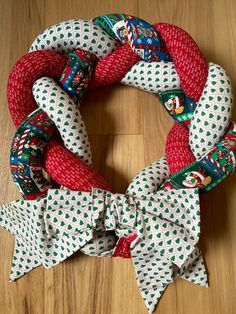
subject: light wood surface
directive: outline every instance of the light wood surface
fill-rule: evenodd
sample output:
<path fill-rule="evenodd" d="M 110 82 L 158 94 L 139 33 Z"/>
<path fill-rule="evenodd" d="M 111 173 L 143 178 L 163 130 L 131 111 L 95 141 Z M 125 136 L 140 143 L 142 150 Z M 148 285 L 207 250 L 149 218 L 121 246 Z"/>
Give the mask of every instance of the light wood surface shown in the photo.
<path fill-rule="evenodd" d="M 19 57 L 26 53 L 35 36 L 48 26 L 67 19 L 76 18 L 85 19 L 111 12 L 123 12 L 138 16 L 152 23 L 163 21 L 175 24 L 183 28 L 193 36 L 207 59 L 223 66 L 230 75 L 234 91 L 236 90 L 236 0 L 221 1 L 217 0 L 176 1 L 166 0 L 162 1 L 126 0 L 95 0 L 0 0 L 0 128 L 1 132 L 0 151 L 0 172 L 1 176 L 0 195 L 1 204 L 16 199 L 19 195 L 11 179 L 9 169 L 9 147 L 14 131 L 8 110 L 6 96 L 7 79 L 10 69 Z M 0 314 L 43 314 L 140 314 L 147 313 L 136 283 L 132 261 L 118 258 L 96 258 L 85 256 L 79 253 L 53 269 L 49 270 L 38 268 L 15 283 L 8 283 L 14 240 L 7 232 L 0 229 Z M 90 91 L 82 106 L 82 111 L 90 136 L 94 165 L 117 192 L 124 192 L 133 176 L 143 167 L 158 159 L 164 154 L 166 136 L 173 122 L 152 94 L 118 84 Z M 181 280 L 176 281 L 168 287 L 155 313 L 164 314 L 236 314 L 236 174 L 233 174 L 219 186 L 205 196 L 202 205 L 202 226 L 201 247 L 204 252 L 209 273 L 210 289 L 202 288 Z M 236 116 L 234 109 L 234 121 Z"/>

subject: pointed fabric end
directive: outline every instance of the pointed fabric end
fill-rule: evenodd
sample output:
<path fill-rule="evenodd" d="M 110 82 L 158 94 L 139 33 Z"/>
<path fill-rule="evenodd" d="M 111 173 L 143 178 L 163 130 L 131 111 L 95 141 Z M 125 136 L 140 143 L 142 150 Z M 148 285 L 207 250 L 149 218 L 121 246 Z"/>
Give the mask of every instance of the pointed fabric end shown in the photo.
<path fill-rule="evenodd" d="M 202 255 L 202 254 L 199 248 L 196 248 L 192 254 L 191 254 L 186 262 L 180 270 L 179 268 L 179 274 L 176 276 L 188 281 L 201 286 L 205 287 L 209 287 L 208 282 L 208 278 L 207 273 Z"/>
<path fill-rule="evenodd" d="M 132 248 L 131 246 L 131 253 L 135 268 L 136 274 L 136 279 L 141 293 L 149 313 L 152 313 L 155 309 L 164 291 L 169 284 L 173 282 L 174 277 L 173 266 L 172 262 L 161 255 L 159 251 L 154 248 L 150 249 L 150 247 L 147 243 L 143 242 L 139 242 Z"/>
<path fill-rule="evenodd" d="M 16 236 L 15 243 L 15 247 L 14 252 L 11 269 L 10 280 L 8 281 L 12 282 L 21 277 L 35 268 L 41 265 L 41 262 L 31 253 L 27 251 L 27 246 L 24 241 L 20 238 Z"/>
<path fill-rule="evenodd" d="M 4 205 L 0 206 L 0 227 L 2 227 L 4 228 L 12 234 L 15 235 L 16 231 L 16 228 L 13 222 L 17 222 L 18 216 L 18 209 L 20 205 L 21 200 L 16 200 Z"/>
<path fill-rule="evenodd" d="M 165 284 L 165 285 L 156 286 L 156 290 L 151 290 L 147 289 L 145 290 L 141 290 L 141 293 L 147 309 L 150 314 L 154 312 L 156 307 L 159 302 L 161 297 L 168 285 L 169 284 Z"/>

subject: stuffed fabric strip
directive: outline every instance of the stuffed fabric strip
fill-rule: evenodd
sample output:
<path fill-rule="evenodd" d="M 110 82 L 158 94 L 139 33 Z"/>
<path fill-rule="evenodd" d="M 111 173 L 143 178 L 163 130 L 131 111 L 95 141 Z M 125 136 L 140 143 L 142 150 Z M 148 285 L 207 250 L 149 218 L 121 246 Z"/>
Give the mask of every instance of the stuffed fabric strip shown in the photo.
<path fill-rule="evenodd" d="M 125 76 L 121 81 L 124 84 L 129 85 L 151 92 L 159 94 L 161 92 L 167 90 L 180 89 L 180 81 L 173 62 L 168 62 L 164 61 L 154 62 L 148 63 L 144 61 L 139 61 L 129 70 Z"/>
<path fill-rule="evenodd" d="M 229 125 L 231 116 L 232 106 L 232 89 L 229 77 L 222 67 L 213 63 L 209 63 L 209 70 L 206 84 L 201 97 L 194 112 L 194 114 L 191 122 L 189 140 L 190 146 L 196 158 L 198 158 L 205 154 L 217 144 L 225 133 Z"/>
<path fill-rule="evenodd" d="M 88 164 L 90 165 L 92 164 L 91 157 L 91 151 L 89 143 L 85 125 L 79 110 L 78 105 L 76 105 L 70 96 L 64 91 L 61 88 L 53 79 L 46 77 L 42 77 L 35 82 L 33 86 L 33 94 L 36 102 L 39 107 L 48 114 L 49 118 L 54 122 L 56 126 L 59 131 L 64 143 L 65 147 Z"/>
<path fill-rule="evenodd" d="M 181 87 L 184 92 L 188 97 L 198 101 L 202 94 L 203 89 L 205 85 L 208 73 L 208 67 L 207 62 L 196 43 L 190 35 L 185 31 L 177 26 L 166 23 L 158 23 L 153 26 L 158 30 L 158 31 L 163 39 L 170 54 L 175 64 L 176 70 L 180 77 Z"/>
<path fill-rule="evenodd" d="M 41 34 L 35 39 L 30 48 L 30 51 L 41 50 L 55 50 L 61 53 L 70 52 L 74 49 L 77 48 L 83 49 L 91 52 L 97 56 L 98 58 L 102 58 L 108 55 L 116 49 L 120 44 L 120 43 L 113 38 L 104 31 L 101 27 L 90 21 L 82 20 L 70 20 L 49 27 Z"/>
<path fill-rule="evenodd" d="M 91 82 L 88 87 L 94 87 L 99 86 L 116 83 L 121 81 L 130 69 L 139 61 L 140 61 L 140 57 L 133 52 L 128 44 L 120 46 L 111 54 L 98 61 L 92 76 Z"/>
<path fill-rule="evenodd" d="M 34 82 L 38 79 L 43 76 L 49 76 L 54 78 L 59 79 L 66 65 L 67 57 L 58 53 L 51 51 L 45 51 L 41 50 L 32 52 L 25 55 L 18 60 L 13 67 L 9 76 L 7 90 L 8 104 L 12 119 L 17 128 L 37 107 L 34 99 L 32 93 L 32 87 Z"/>
<path fill-rule="evenodd" d="M 137 233 L 137 238 L 131 243 L 131 253 L 134 260 L 137 277 L 142 294 L 146 295 L 145 300 L 148 310 L 152 311 L 163 291 L 163 287 L 172 281 L 176 277 L 183 275 L 186 264 L 190 263 L 189 259 L 199 258 L 199 254 L 195 254 L 200 232 L 200 212 L 198 191 L 193 189 L 173 191 L 159 191 L 141 199 L 120 194 L 114 194 L 95 188 L 92 193 L 66 190 L 49 190 L 47 198 L 35 201 L 16 201 L 0 207 L 0 224 L 16 236 L 16 247 L 13 260 L 11 278 L 13 280 L 41 264 L 47 268 L 56 265 L 87 244 L 91 245 L 95 232 L 115 231 L 118 237 L 124 236 L 131 233 Z M 206 276 L 203 263 L 199 269 L 194 270 L 203 274 L 195 283 L 206 285 Z M 106 247 L 102 247 L 108 257 L 112 254 L 113 240 L 109 239 Z M 146 296 L 147 286 L 150 291 L 158 291 L 150 304 L 149 298 L 152 294 Z M 166 262 L 170 270 L 163 275 L 162 271 L 158 270 L 158 266 L 166 266 Z M 148 261 L 153 262 L 147 277 L 144 273 Z M 149 276 L 157 278 L 154 286 L 149 286 Z M 173 268 L 172 263 L 176 265 L 177 269 Z M 23 254 L 27 258 L 22 259 Z M 191 281 L 190 277 L 186 278 Z"/>
<path fill-rule="evenodd" d="M 166 153 L 168 165 L 170 172 L 170 174 L 174 174 L 174 173 L 179 171 L 183 168 L 188 166 L 190 164 L 196 160 L 196 159 L 189 145 L 189 129 L 187 128 L 182 124 L 176 122 L 170 130 L 167 137 L 166 144 Z"/>
<path fill-rule="evenodd" d="M 45 159 L 45 170 L 50 174 L 53 179 L 61 185 L 69 189 L 74 190 L 92 191 L 92 187 L 96 187 L 104 189 L 111 191 L 111 188 L 105 180 L 99 173 L 99 172 L 81 160 L 68 150 L 60 143 L 53 139 L 52 139 L 47 146 L 44 153 Z"/>

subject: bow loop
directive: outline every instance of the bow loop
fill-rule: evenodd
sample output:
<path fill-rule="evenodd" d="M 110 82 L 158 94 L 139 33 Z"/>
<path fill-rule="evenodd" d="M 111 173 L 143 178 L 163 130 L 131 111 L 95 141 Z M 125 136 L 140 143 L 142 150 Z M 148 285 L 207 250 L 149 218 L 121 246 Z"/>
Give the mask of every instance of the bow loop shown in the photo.
<path fill-rule="evenodd" d="M 170 191 L 161 191 L 154 193 L 150 196 L 144 197 L 138 201 L 138 213 L 137 226 L 136 230 L 140 239 L 144 242 L 147 249 L 150 253 L 154 249 L 159 251 L 160 256 L 164 256 L 179 267 L 183 265 L 194 248 L 199 239 L 199 230 L 200 214 L 198 190 L 186 190 Z"/>
<path fill-rule="evenodd" d="M 144 205 L 147 211 L 153 215 L 157 215 L 161 218 L 171 222 L 188 230 L 194 238 L 198 239 L 200 235 L 200 212 L 199 193 L 198 189 L 180 189 L 178 190 L 160 190 L 153 193 L 149 195 L 141 197 L 143 201 L 149 201 L 149 203 L 146 202 L 146 206 Z M 152 202 L 156 206 L 150 206 Z"/>
<path fill-rule="evenodd" d="M 61 237 L 67 234 L 75 235 L 84 231 L 92 229 L 92 223 L 93 209 L 91 205 L 92 203 L 92 197 L 90 192 L 81 192 L 71 191 L 68 194 L 68 190 L 57 190 L 52 189 L 48 191 L 47 203 L 47 207 L 44 218 L 45 222 L 45 226 L 48 238 L 56 238 Z"/>

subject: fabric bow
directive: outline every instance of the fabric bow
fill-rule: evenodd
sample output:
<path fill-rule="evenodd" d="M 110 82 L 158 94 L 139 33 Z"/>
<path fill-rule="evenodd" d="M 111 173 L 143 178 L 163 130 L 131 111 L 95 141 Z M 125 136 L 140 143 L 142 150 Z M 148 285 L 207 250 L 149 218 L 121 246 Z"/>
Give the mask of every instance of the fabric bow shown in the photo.
<path fill-rule="evenodd" d="M 118 238 L 131 235 L 137 235 L 131 243 L 131 253 L 135 268 L 139 287 L 149 312 L 153 311 L 167 285 L 176 278 L 180 277 L 203 286 L 207 286 L 207 277 L 200 250 L 196 247 L 200 233 L 200 216 L 198 189 L 162 190 L 141 198 L 120 194 L 115 194 L 95 188 L 92 192 L 80 192 L 68 190 L 50 189 L 47 197 L 40 200 L 30 201 L 25 200 L 13 202 L 2 206 L 0 210 L 0 225 L 6 228 L 16 236 L 16 241 L 11 274 L 11 280 L 17 279 L 25 273 L 40 265 L 49 268 L 56 265 L 66 259 L 76 251 L 81 250 L 89 255 L 104 256 L 112 256 Z"/>

